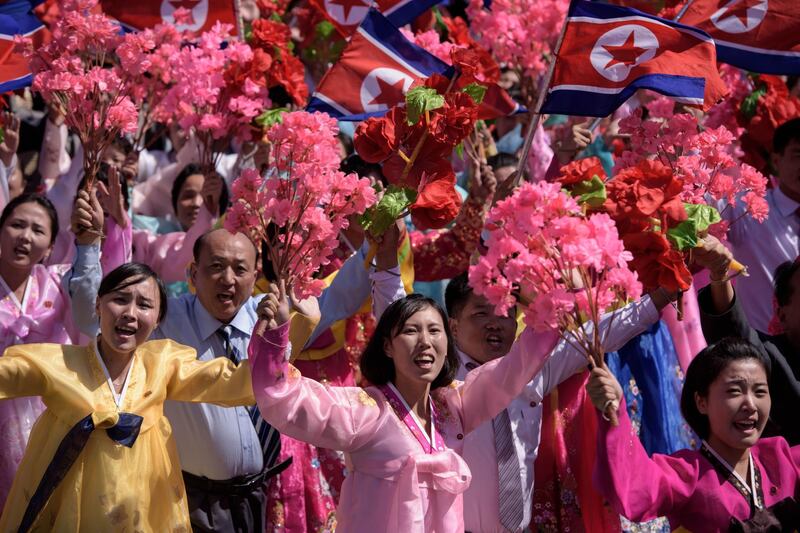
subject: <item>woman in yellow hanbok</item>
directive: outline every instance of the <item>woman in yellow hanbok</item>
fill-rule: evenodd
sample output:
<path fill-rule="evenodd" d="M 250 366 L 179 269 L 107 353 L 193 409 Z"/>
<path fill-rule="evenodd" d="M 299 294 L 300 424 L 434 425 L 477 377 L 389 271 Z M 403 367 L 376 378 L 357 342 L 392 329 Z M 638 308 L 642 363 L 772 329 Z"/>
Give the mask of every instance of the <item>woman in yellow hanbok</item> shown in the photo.
<path fill-rule="evenodd" d="M 195 350 L 168 340 L 146 341 L 166 311 L 165 287 L 148 266 L 129 262 L 105 276 L 98 290 L 97 309 L 101 334 L 87 346 L 35 344 L 10 347 L 0 359 L 0 399 L 24 396 L 41 396 L 46 408 L 32 429 L 29 443 L 13 484 L 0 523 L 0 531 L 112 532 L 191 531 L 180 465 L 169 422 L 163 413 L 164 400 L 210 402 L 228 406 L 254 405 L 249 364 L 235 365 L 225 357 L 206 362 L 197 361 Z"/>

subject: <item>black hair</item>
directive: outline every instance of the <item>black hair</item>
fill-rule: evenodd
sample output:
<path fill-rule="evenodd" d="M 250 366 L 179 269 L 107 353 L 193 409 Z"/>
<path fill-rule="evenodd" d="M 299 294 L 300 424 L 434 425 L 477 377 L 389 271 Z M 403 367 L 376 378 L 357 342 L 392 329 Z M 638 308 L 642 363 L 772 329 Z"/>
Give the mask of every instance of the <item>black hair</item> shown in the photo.
<path fill-rule="evenodd" d="M 188 177 L 196 174 L 204 175 L 201 165 L 191 163 L 185 167 L 178 175 L 173 183 L 171 194 L 171 199 L 173 210 L 177 216 L 177 206 L 181 191 Z M 222 188 L 219 200 L 219 216 L 223 215 L 227 210 L 229 203 L 229 192 L 225 180 L 221 178 L 222 184 Z"/>
<path fill-rule="evenodd" d="M 111 142 L 111 146 L 116 148 L 120 150 L 126 157 L 131 154 L 134 150 L 134 144 L 128 137 L 124 136 L 118 136 Z"/>
<path fill-rule="evenodd" d="M 406 323 L 414 314 L 427 308 L 433 308 L 440 314 L 447 340 L 447 352 L 442 369 L 431 385 L 432 389 L 449 386 L 455 378 L 459 365 L 459 361 L 445 312 L 436 301 L 421 294 L 412 294 L 394 302 L 385 310 L 377 324 L 376 328 L 361 357 L 360 364 L 360 370 L 365 379 L 374 385 L 382 385 L 394 381 L 396 376 L 394 363 L 385 353 L 384 345 L 386 341 L 396 336 Z"/>
<path fill-rule="evenodd" d="M 341 131 L 337 133 L 337 138 L 344 148 L 346 153 L 345 159 L 354 153 L 354 143 L 352 138 L 348 135 Z"/>
<path fill-rule="evenodd" d="M 0 228 L 2 228 L 7 220 L 18 206 L 28 203 L 34 203 L 42 207 L 46 212 L 51 224 L 51 228 L 50 245 L 53 245 L 59 232 L 59 227 L 58 216 L 55 208 L 51 201 L 46 197 L 37 193 L 23 193 L 10 201 L 4 208 L 0 217 Z"/>
<path fill-rule="evenodd" d="M 361 177 L 368 177 L 371 175 L 379 176 L 383 182 L 383 175 L 382 168 L 379 164 L 366 162 L 357 154 L 351 154 L 340 163 L 340 170 L 345 173 L 354 173 Z"/>
<path fill-rule="evenodd" d="M 502 152 L 500 152 L 488 158 L 487 161 L 488 165 L 494 170 L 504 167 L 518 167 L 519 163 L 519 158 L 514 155 Z"/>
<path fill-rule="evenodd" d="M 800 117 L 786 121 L 775 129 L 773 137 L 773 153 L 779 154 L 783 154 L 786 148 L 791 141 L 795 141 L 800 142 Z"/>
<path fill-rule="evenodd" d="M 154 279 L 157 285 L 159 296 L 159 308 L 158 321 L 161 322 L 166 315 L 168 302 L 165 287 L 162 281 L 150 267 L 141 263 L 132 262 L 126 263 L 114 269 L 102 279 L 97 294 L 98 298 L 102 297 L 110 293 L 121 290 L 151 278 Z"/>
<path fill-rule="evenodd" d="M 121 193 L 123 197 L 124 206 L 126 210 L 130 208 L 130 198 L 128 184 L 126 179 L 119 170 L 117 173 L 120 183 Z M 108 177 L 110 173 L 111 165 L 105 162 L 101 162 L 96 176 L 96 180 L 103 183 L 107 188 L 109 185 Z M 84 174 L 80 181 L 76 191 L 79 191 L 85 188 L 86 180 L 86 175 Z"/>
<path fill-rule="evenodd" d="M 800 269 L 800 261 L 786 261 L 777 267 L 774 274 L 774 295 L 778 305 L 781 307 L 789 304 L 793 295 L 792 280 L 794 276 Z"/>
<path fill-rule="evenodd" d="M 446 309 L 449 316 L 453 317 L 461 312 L 469 298 L 473 294 L 473 290 L 468 281 L 468 276 L 467 272 L 463 272 L 449 281 L 446 287 L 444 296 Z"/>
<path fill-rule="evenodd" d="M 707 416 L 700 413 L 696 405 L 695 394 L 703 397 L 707 396 L 710 385 L 730 363 L 744 359 L 755 359 L 764 369 L 768 379 L 771 372 L 771 363 L 769 357 L 748 341 L 740 338 L 727 337 L 703 349 L 692 361 L 688 367 L 680 401 L 682 415 L 694 432 L 703 439 L 707 439 L 710 434 L 710 424 Z"/>

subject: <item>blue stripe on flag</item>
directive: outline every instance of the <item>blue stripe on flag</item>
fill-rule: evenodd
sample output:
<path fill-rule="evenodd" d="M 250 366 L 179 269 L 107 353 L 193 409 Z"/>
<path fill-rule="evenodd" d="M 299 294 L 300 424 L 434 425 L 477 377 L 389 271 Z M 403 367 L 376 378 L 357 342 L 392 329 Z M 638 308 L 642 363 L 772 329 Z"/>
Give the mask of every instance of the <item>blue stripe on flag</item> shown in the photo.
<path fill-rule="evenodd" d="M 389 21 L 396 26 L 400 27 L 412 22 L 420 15 L 433 6 L 442 2 L 442 0 L 407 0 L 395 8 L 389 10 L 384 14 Z"/>
<path fill-rule="evenodd" d="M 759 49 L 745 50 L 736 46 L 732 46 L 715 40 L 717 51 L 717 59 L 722 62 L 730 64 L 742 69 L 754 72 L 778 75 L 800 75 L 800 52 L 791 52 L 784 54 L 775 51 Z"/>
<path fill-rule="evenodd" d="M 562 89 L 554 88 L 550 90 L 545 102 L 542 107 L 541 113 L 599 117 L 606 117 L 627 100 L 639 89 L 649 89 L 673 98 L 698 99 L 702 103 L 704 97 L 705 79 L 693 77 L 661 74 L 649 74 L 638 78 L 616 93 L 610 93 L 568 88 Z M 604 88 L 598 88 L 598 91 L 607 90 Z"/>
<path fill-rule="evenodd" d="M 13 80 L 9 80 L 4 82 L 0 82 L 0 93 L 3 93 L 20 89 L 31 85 L 33 80 L 31 73 L 21 77 Z"/>

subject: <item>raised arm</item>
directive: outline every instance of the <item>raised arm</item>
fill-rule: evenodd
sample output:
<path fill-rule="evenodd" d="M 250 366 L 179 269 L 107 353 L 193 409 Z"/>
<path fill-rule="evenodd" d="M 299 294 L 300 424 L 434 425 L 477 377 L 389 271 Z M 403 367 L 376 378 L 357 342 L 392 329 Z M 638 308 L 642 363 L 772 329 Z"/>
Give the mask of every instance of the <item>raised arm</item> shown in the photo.
<path fill-rule="evenodd" d="M 40 396 L 44 394 L 47 382 L 37 362 L 36 350 L 38 345 L 31 345 L 13 346 L 7 349 L 0 358 L 0 400 L 28 396 Z"/>
<path fill-rule="evenodd" d="M 446 392 L 448 401 L 459 411 L 465 432 L 469 433 L 485 421 L 494 417 L 509 405 L 513 399 L 521 393 L 524 387 L 544 366 L 557 342 L 559 337 L 556 331 L 537 333 L 527 328 L 516 341 L 508 354 L 503 357 L 485 364 L 467 374 L 465 382 L 456 389 L 451 389 Z"/>
<path fill-rule="evenodd" d="M 175 401 L 212 403 L 224 406 L 249 406 L 255 403 L 252 386 L 250 365 L 245 362 L 236 365 L 228 358 L 218 357 L 208 361 L 198 361 L 195 349 L 178 344 L 170 340 L 162 340 L 149 343 L 158 349 L 168 369 L 167 398 Z"/>
<path fill-rule="evenodd" d="M 621 388 L 608 369 L 598 367 L 593 370 L 587 390 L 592 401 L 598 409 L 599 429 L 593 480 L 595 487 L 610 503 L 616 512 L 635 522 L 642 522 L 671 514 L 672 510 L 679 508 L 691 497 L 696 481 L 696 471 L 691 462 L 677 457 L 656 454 L 649 458 L 632 426 L 625 407 Z M 600 414 L 608 401 L 617 402 L 619 426 L 615 427 Z"/>
<path fill-rule="evenodd" d="M 345 451 L 356 449 L 362 445 L 376 432 L 380 411 L 375 401 L 361 389 L 349 387 L 329 387 L 301 376 L 298 370 L 288 364 L 288 304 L 278 313 L 280 298 L 272 290 L 264 298 L 259 307 L 259 316 L 263 319 L 257 324 L 248 349 L 248 358 L 251 366 L 256 400 L 263 418 L 281 432 L 293 438 L 321 447 Z M 274 327 L 262 332 L 269 325 Z"/>

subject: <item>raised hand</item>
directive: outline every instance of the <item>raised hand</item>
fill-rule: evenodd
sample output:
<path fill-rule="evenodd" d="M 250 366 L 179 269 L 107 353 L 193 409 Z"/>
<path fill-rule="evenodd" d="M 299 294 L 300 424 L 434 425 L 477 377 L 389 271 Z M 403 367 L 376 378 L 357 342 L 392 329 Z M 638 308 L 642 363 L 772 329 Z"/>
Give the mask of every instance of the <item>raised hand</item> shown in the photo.
<path fill-rule="evenodd" d="M 618 420 L 617 413 L 620 406 L 623 392 L 619 383 L 603 361 L 602 366 L 595 366 L 591 371 L 590 377 L 586 386 L 587 392 L 594 406 L 603 413 L 603 417 L 615 426 L 618 426 Z"/>
<path fill-rule="evenodd" d="M 9 167 L 18 148 L 19 144 L 19 139 L 20 121 L 17 116 L 9 112 L 5 112 L 2 116 L 2 122 L 4 125 L 4 134 L 2 143 L 0 143 L 0 159 L 5 167 Z"/>
<path fill-rule="evenodd" d="M 486 162 L 482 161 L 478 167 L 472 174 L 469 187 L 469 198 L 474 200 L 482 205 L 488 203 L 494 197 L 498 183 L 492 168 Z"/>
<path fill-rule="evenodd" d="M 268 329 L 274 329 L 282 325 L 288 321 L 290 316 L 290 306 L 284 280 L 273 283 L 271 283 L 268 291 L 262 299 L 258 306 L 257 311 L 259 319 L 265 323 Z"/>
<path fill-rule="evenodd" d="M 119 172 L 116 167 L 110 166 L 108 173 L 108 186 L 97 180 L 97 197 L 104 210 L 112 217 L 119 227 L 124 228 L 128 226 L 129 220 L 122 190 L 122 186 L 119 177 Z"/>
<path fill-rule="evenodd" d="M 217 172 L 213 172 L 205 177 L 201 192 L 205 207 L 213 216 L 218 216 L 221 210 L 220 202 L 224 185 L 223 179 Z"/>
<path fill-rule="evenodd" d="M 708 235 L 702 241 L 701 245 L 691 250 L 693 263 L 709 270 L 710 279 L 714 281 L 720 281 L 726 279 L 729 270 L 734 258 L 732 253 L 715 237 Z"/>
<path fill-rule="evenodd" d="M 101 240 L 103 235 L 104 217 L 103 211 L 95 193 L 95 192 L 90 193 L 84 189 L 80 189 L 77 195 L 71 218 L 71 230 L 75 234 L 78 245 L 87 245 L 98 244 Z"/>
<path fill-rule="evenodd" d="M 402 221 L 398 220 L 393 224 L 380 236 L 370 236 L 370 240 L 377 246 L 375 255 L 376 269 L 380 271 L 394 268 L 398 266 L 398 256 L 397 258 Z"/>

